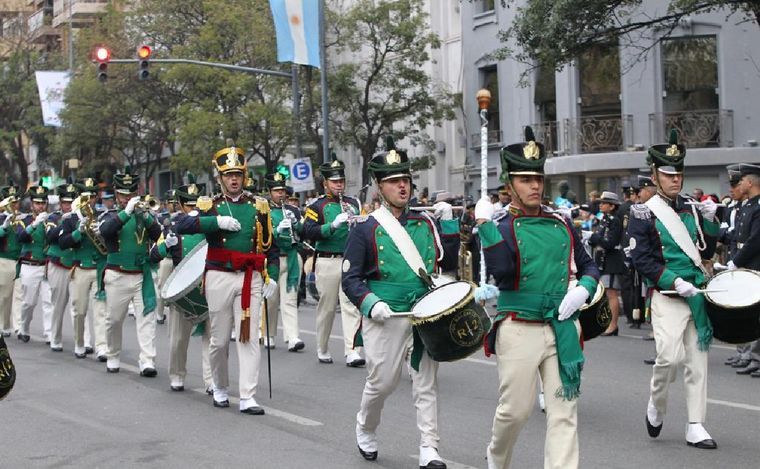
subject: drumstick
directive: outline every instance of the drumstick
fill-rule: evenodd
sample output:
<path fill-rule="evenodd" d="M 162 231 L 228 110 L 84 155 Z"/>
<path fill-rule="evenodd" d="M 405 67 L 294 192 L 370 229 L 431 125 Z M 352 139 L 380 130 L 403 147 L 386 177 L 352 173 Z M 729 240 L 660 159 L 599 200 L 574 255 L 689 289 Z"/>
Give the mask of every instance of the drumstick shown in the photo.
<path fill-rule="evenodd" d="M 412 317 L 416 314 L 412 312 L 392 312 L 390 315 L 391 318 L 397 317 L 400 318 L 405 318 Z"/>
<path fill-rule="evenodd" d="M 700 293 L 711 293 L 726 292 L 729 290 L 725 289 L 715 289 L 711 290 L 705 289 L 698 289 L 697 292 Z M 673 295 L 678 294 L 677 290 L 663 290 L 659 292 L 664 295 Z"/>

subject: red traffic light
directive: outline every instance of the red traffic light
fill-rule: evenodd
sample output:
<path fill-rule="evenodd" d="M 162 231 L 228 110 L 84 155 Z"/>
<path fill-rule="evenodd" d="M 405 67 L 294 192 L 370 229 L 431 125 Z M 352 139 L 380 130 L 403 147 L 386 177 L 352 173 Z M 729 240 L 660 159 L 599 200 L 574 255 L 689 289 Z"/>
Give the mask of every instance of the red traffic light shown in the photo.
<path fill-rule="evenodd" d="M 109 61 L 111 57 L 111 53 L 109 49 L 105 47 L 100 46 L 95 49 L 94 55 L 96 60 L 100 62 L 107 62 Z"/>
<path fill-rule="evenodd" d="M 149 58 L 152 52 L 151 48 L 147 45 L 143 45 L 138 48 L 137 53 L 138 58 L 141 59 L 145 60 Z"/>

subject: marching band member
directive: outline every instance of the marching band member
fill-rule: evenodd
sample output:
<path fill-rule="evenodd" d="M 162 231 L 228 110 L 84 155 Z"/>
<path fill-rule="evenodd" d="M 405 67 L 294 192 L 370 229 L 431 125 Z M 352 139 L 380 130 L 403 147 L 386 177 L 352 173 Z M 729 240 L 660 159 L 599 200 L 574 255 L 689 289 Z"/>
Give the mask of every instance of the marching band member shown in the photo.
<path fill-rule="evenodd" d="M 368 373 L 359 410 L 356 417 L 356 433 L 359 452 L 367 460 L 376 460 L 378 453 L 377 432 L 384 403 L 397 386 L 408 355 L 411 355 L 413 399 L 417 415 L 417 425 L 421 435 L 419 453 L 419 467 L 429 469 L 446 467 L 438 452 L 437 362 L 425 353 L 421 340 L 413 330 L 408 319 L 392 317 L 395 312 L 409 312 L 414 301 L 428 291 L 428 286 L 413 269 L 409 260 L 415 257 L 424 266 L 427 275 L 437 272 L 443 255 L 436 224 L 426 213 L 408 210 L 412 189 L 412 177 L 410 161 L 405 151 L 396 149 L 392 139 L 388 138 L 385 152 L 375 155 L 370 161 L 368 169 L 378 185 L 382 206 L 369 216 L 359 218 L 349 234 L 342 266 L 342 286 L 351 302 L 361 311 L 360 331 L 356 341 L 363 343 L 368 365 Z M 456 255 L 456 249 L 449 254 Z"/>
<path fill-rule="evenodd" d="M 53 213 L 47 220 L 50 227 L 47 231 L 47 277 L 51 292 L 51 299 L 53 306 L 51 341 L 50 347 L 52 351 L 59 352 L 63 350 L 62 341 L 62 328 L 64 316 L 71 305 L 69 287 L 74 266 L 74 250 L 62 247 L 58 244 L 64 220 L 72 215 L 71 206 L 74 199 L 79 194 L 75 184 L 64 184 L 55 188 L 59 198 L 60 210 Z"/>
<path fill-rule="evenodd" d="M 162 211 L 158 217 L 158 222 L 166 231 L 171 225 L 171 221 L 176 212 L 177 198 L 174 190 L 168 190 L 165 194 L 166 211 Z M 157 264 L 156 281 L 156 291 L 160 292 L 167 279 L 171 273 L 175 264 L 171 257 L 161 257 Z M 166 306 L 161 295 L 157 295 L 157 305 L 156 310 L 157 324 L 164 324 L 166 317 L 164 313 Z M 194 175 L 190 176 L 194 183 Z"/>
<path fill-rule="evenodd" d="M 680 363 L 683 359 L 688 417 L 686 439 L 688 446 L 713 450 L 718 446 L 703 426 L 706 415 L 707 373 L 708 349 L 712 339 L 712 327 L 706 312 L 705 299 L 698 289 L 706 283 L 707 276 L 701 260 L 712 258 L 719 226 L 715 221 L 716 205 L 710 201 L 695 206 L 693 199 L 679 195 L 683 184 L 683 172 L 686 149 L 684 145 L 677 143 L 677 133 L 672 130 L 669 144 L 654 145 L 648 150 L 647 161 L 652 170 L 652 179 L 658 188 L 657 194 L 645 203 L 632 206 L 629 227 L 631 257 L 636 268 L 654 288 L 651 300 L 651 314 L 657 354 L 650 386 L 650 396 L 645 417 L 648 434 L 653 438 L 659 436 L 665 415 L 669 385 L 675 379 Z M 678 296 L 666 296 L 659 291 L 676 289 Z"/>
<path fill-rule="evenodd" d="M 316 324 L 317 338 L 317 355 L 319 363 L 334 363 L 329 350 L 329 339 L 332 329 L 336 306 L 340 303 L 344 342 L 344 351 L 347 367 L 361 367 L 365 365 L 365 359 L 360 356 L 360 347 L 354 348 L 352 333 L 357 330 L 361 319 L 359 311 L 352 305 L 341 286 L 341 277 L 340 268 L 344 254 L 346 240 L 349 232 L 349 219 L 362 213 L 358 199 L 344 195 L 346 181 L 344 163 L 334 157 L 332 162 L 322 164 L 319 169 L 323 178 L 324 194 L 307 207 L 304 218 L 304 237 L 313 243 L 316 250 L 311 268 L 316 277 L 316 286 L 319 293 Z"/>
<path fill-rule="evenodd" d="M 501 150 L 502 177 L 511 196 L 510 206 L 498 219 L 491 221 L 494 211 L 491 202 L 482 200 L 477 203 L 475 213 L 486 264 L 498 287 L 497 314 L 492 327 L 486 338 L 486 355 L 496 353 L 500 390 L 500 396 L 493 422 L 492 437 L 487 450 L 488 467 L 502 469 L 509 467 L 516 441 L 533 408 L 539 375 L 545 390 L 546 434 L 543 467 L 568 469 L 579 467 L 579 455 L 577 425 L 577 398 L 580 393 L 581 371 L 584 363 L 576 311 L 595 293 L 600 273 L 584 249 L 572 225 L 560 214 L 541 204 L 544 190 L 544 146 L 536 142 L 531 129 L 526 127 L 526 142 L 507 146 Z M 480 286 L 475 297 L 487 299 L 490 295 Z M 578 283 L 570 288 L 573 274 Z"/>
<path fill-rule="evenodd" d="M 157 373 L 155 362 L 156 350 L 155 346 L 156 318 L 154 312 L 156 305 L 156 294 L 150 264 L 149 253 L 150 241 L 154 242 L 161 236 L 161 227 L 146 205 L 137 194 L 139 182 L 139 177 L 130 173 L 128 168 L 124 173 L 114 175 L 114 185 L 120 210 L 112 209 L 105 213 L 99 226 L 99 231 L 105 242 L 108 251 L 106 268 L 104 276 L 107 310 L 107 338 L 108 348 L 106 368 L 109 373 L 119 373 L 123 323 L 130 303 L 134 302 L 136 331 L 140 349 L 139 360 L 140 375 L 144 377 L 155 377 Z"/>
<path fill-rule="evenodd" d="M 277 329 L 278 317 L 281 312 L 284 336 L 289 351 L 296 352 L 304 349 L 304 343 L 299 337 L 297 294 L 303 262 L 298 251 L 298 241 L 295 237 L 302 232 L 301 218 L 297 207 L 286 204 L 287 190 L 286 183 L 290 176 L 287 167 L 280 166 L 274 173 L 266 175 L 265 183 L 269 191 L 271 219 L 274 229 L 274 235 L 280 254 L 280 269 L 278 283 L 278 289 L 269 300 L 266 318 L 261 318 L 269 321 L 268 327 L 261 326 L 264 335 L 269 331 L 270 336 L 263 339 L 266 347 L 274 348 Z"/>
<path fill-rule="evenodd" d="M 21 249 L 20 245 L 16 237 L 16 221 L 19 202 L 18 195 L 18 187 L 11 185 L 0 188 L 0 198 L 5 204 L 5 211 L 0 214 L 0 331 L 3 337 L 9 337 L 13 329 L 12 313 L 14 304 L 14 295 L 17 272 L 17 265 Z"/>
<path fill-rule="evenodd" d="M 42 301 L 43 319 L 43 326 L 46 343 L 50 343 L 53 307 L 51 300 L 50 286 L 45 278 L 45 259 L 47 220 L 49 215 L 46 211 L 48 191 L 41 183 L 30 187 L 28 191 L 32 201 L 32 213 L 27 215 L 16 228 L 17 240 L 21 245 L 19 278 L 22 286 L 22 302 L 20 312 L 21 317 L 17 338 L 23 342 L 28 342 L 30 338 L 30 324 L 32 320 L 33 313 L 38 301 Z"/>
<path fill-rule="evenodd" d="M 170 344 L 169 367 L 170 388 L 174 391 L 183 391 L 186 374 L 187 352 L 191 335 L 202 335 L 202 365 L 203 379 L 208 393 L 212 392 L 212 380 L 209 356 L 210 326 L 208 319 L 198 323 L 185 316 L 177 305 L 169 305 L 169 340 Z M 170 272 L 194 248 L 205 239 L 205 234 L 186 234 L 178 236 L 168 228 L 162 242 L 161 238 L 151 249 L 151 256 L 153 260 L 168 260 L 171 264 Z M 196 185 L 193 174 L 188 174 L 188 185 L 183 185 L 172 191 L 172 195 L 178 206 L 178 211 L 174 218 L 174 223 L 185 217 L 198 216 L 196 208 L 196 202 L 199 197 L 205 195 L 205 186 Z"/>
<path fill-rule="evenodd" d="M 273 238 L 268 202 L 245 191 L 243 186 L 246 172 L 245 156 L 243 150 L 232 145 L 217 151 L 212 162 L 218 173 L 223 193 L 210 200 L 198 199 L 196 206 L 200 214 L 183 218 L 175 224 L 178 234 L 204 233 L 209 244 L 204 285 L 209 311 L 211 334 L 209 353 L 213 380 L 213 406 L 222 408 L 229 407 L 228 390 L 228 353 L 232 328 L 236 331 L 239 368 L 240 412 L 252 415 L 264 415 L 264 410 L 255 400 L 258 381 L 261 351 L 257 339 L 262 303 L 275 292 L 279 270 L 279 252 Z"/>
<path fill-rule="evenodd" d="M 99 362 L 106 362 L 108 349 L 106 333 L 106 325 L 107 315 L 103 277 L 106 265 L 106 252 L 101 252 L 105 247 L 98 237 L 98 246 L 87 233 L 87 226 L 90 225 L 93 231 L 98 219 L 98 213 L 95 208 L 98 185 L 94 178 L 86 178 L 76 183 L 82 197 L 87 197 L 88 209 L 82 206 L 70 216 L 63 220 L 61 232 L 58 243 L 62 249 L 73 249 L 75 263 L 74 274 L 71 282 L 70 291 L 74 314 L 74 353 L 77 358 L 86 358 L 86 337 L 87 312 L 91 306 L 95 352 Z M 83 214 L 88 211 L 92 219 Z"/>

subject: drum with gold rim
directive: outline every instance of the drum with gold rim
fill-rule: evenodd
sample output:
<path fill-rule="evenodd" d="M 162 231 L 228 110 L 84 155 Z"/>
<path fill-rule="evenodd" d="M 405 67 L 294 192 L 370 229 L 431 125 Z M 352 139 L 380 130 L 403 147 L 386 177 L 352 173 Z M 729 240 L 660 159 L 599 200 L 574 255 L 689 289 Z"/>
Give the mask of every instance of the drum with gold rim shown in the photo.
<path fill-rule="evenodd" d="M 201 283 L 205 269 L 205 264 L 208 246 L 204 239 L 190 251 L 172 271 L 161 290 L 161 295 L 164 300 L 171 303 L 182 313 L 184 318 L 196 324 L 205 321 L 208 316 L 208 305 L 201 289 Z"/>
<path fill-rule="evenodd" d="M 720 272 L 710 279 L 705 287 L 706 309 L 712 325 L 714 337 L 725 342 L 737 344 L 752 342 L 760 337 L 760 273 L 753 270 L 742 269 Z"/>
<path fill-rule="evenodd" d="M 587 303 L 579 309 L 580 313 L 578 317 L 581 327 L 583 340 L 588 341 L 598 336 L 608 328 L 611 322 L 612 315 L 608 299 L 603 285 L 598 282 L 596 291 L 593 297 L 589 299 Z"/>

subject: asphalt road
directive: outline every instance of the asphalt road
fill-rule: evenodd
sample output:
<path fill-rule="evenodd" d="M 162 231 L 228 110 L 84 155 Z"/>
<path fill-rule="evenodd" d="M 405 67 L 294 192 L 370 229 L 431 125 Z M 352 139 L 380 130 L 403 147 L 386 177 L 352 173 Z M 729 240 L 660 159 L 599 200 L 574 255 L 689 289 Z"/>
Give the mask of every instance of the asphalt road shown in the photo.
<path fill-rule="evenodd" d="M 386 403 L 379 432 L 379 459 L 373 463 L 363 461 L 355 447 L 354 422 L 367 370 L 347 368 L 337 355 L 342 350 L 338 320 L 331 344 L 336 364 L 318 365 L 315 353 L 313 304 L 301 307 L 300 318 L 305 352 L 289 353 L 282 342 L 271 352 L 273 399 L 268 398 L 265 354 L 257 399 L 268 410 L 265 416 L 240 415 L 234 397 L 230 409 L 215 409 L 204 392 L 200 372 L 200 339 L 192 339 L 185 393 L 169 390 L 167 326 L 158 326 L 158 378 L 141 378 L 137 371 L 137 348 L 133 320 L 126 320 L 121 374 L 110 374 L 92 357 L 82 361 L 73 358 L 70 322 L 65 325 L 64 353 L 51 352 L 42 340 L 40 318 L 33 320 L 33 341 L 24 345 L 11 336 L 8 342 L 18 375 L 16 386 L 5 401 L 0 402 L 0 468 L 85 468 L 148 467 L 175 468 L 216 467 L 265 468 L 416 468 L 419 437 L 411 397 L 411 382 L 405 378 Z M 714 452 L 685 446 L 686 413 L 681 374 L 671 389 L 668 413 L 661 436 L 656 441 L 647 436 L 644 421 L 651 370 L 641 361 L 653 352 L 653 342 L 640 340 L 647 330 L 633 331 L 621 326 L 622 337 L 597 338 L 586 345 L 586 364 L 579 407 L 581 468 L 760 468 L 760 379 L 738 376 L 722 363 L 734 347 L 717 343 L 710 355 L 707 428 L 720 446 Z M 441 454 L 452 468 L 485 467 L 484 453 L 498 396 L 495 362 L 479 353 L 467 360 L 442 364 L 439 373 Z M 519 437 L 513 468 L 543 467 L 544 416 L 537 408 Z M 236 363 L 234 350 L 231 355 L 231 393 L 236 393 Z"/>

